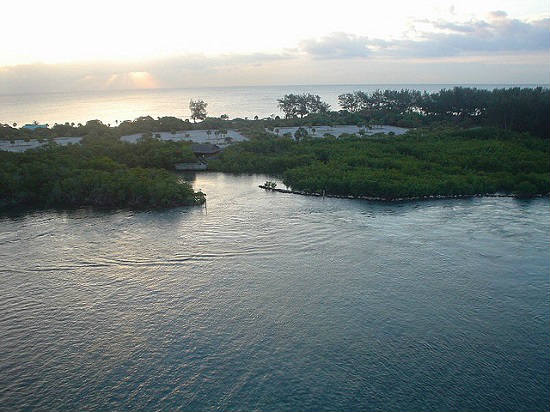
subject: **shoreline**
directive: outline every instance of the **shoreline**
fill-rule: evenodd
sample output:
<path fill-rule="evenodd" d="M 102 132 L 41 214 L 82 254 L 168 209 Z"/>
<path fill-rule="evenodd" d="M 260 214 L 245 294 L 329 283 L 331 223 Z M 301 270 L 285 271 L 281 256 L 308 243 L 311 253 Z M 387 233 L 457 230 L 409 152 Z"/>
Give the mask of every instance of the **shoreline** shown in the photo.
<path fill-rule="evenodd" d="M 410 197 L 386 198 L 382 197 L 368 196 L 340 195 L 325 194 L 319 193 L 276 188 L 268 187 L 264 185 L 259 185 L 258 187 L 267 191 L 299 195 L 303 196 L 322 197 L 343 199 L 362 200 L 386 202 L 403 202 L 408 201 L 431 200 L 458 199 L 482 197 L 511 198 L 523 199 L 549 197 L 550 193 L 544 194 L 539 194 L 523 198 L 512 194 L 505 194 L 491 193 L 467 195 L 433 195 Z"/>

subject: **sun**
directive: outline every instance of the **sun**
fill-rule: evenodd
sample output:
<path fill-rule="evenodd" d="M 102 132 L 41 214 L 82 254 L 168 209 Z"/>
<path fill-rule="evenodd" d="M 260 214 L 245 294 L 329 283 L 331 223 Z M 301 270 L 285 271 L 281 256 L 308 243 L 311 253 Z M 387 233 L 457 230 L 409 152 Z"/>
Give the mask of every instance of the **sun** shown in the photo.
<path fill-rule="evenodd" d="M 128 73 L 128 77 L 130 82 L 134 84 L 134 87 L 139 88 L 156 88 L 158 85 L 154 77 L 148 72 L 142 71 L 137 72 L 132 72 Z"/>

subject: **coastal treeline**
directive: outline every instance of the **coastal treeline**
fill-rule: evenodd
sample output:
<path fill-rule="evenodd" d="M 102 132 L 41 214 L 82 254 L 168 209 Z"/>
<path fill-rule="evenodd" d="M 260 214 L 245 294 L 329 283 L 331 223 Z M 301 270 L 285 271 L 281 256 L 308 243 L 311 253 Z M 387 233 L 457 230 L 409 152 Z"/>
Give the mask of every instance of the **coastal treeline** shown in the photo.
<path fill-rule="evenodd" d="M 219 159 L 210 162 L 210 169 L 238 173 L 265 173 L 282 177 L 285 184 L 295 190 L 338 195 L 371 196 L 389 199 L 437 195 L 446 196 L 502 193 L 520 196 L 530 196 L 549 193 L 550 189 L 550 155 L 547 141 L 526 135 L 493 128 L 479 128 L 468 130 L 446 129 L 434 131 L 423 129 L 412 131 L 405 135 L 388 138 L 381 135 L 376 139 L 365 139 L 351 135 L 339 138 L 305 139 L 297 141 L 287 138 L 260 139 L 236 144 L 225 150 Z"/>
<path fill-rule="evenodd" d="M 440 123 L 445 123 L 467 127 L 476 126 L 491 126 L 513 131 L 528 132 L 533 135 L 545 138 L 550 138 L 550 90 L 546 88 L 510 88 L 489 90 L 464 87 L 455 87 L 451 89 L 443 89 L 435 93 L 422 93 L 416 90 L 380 90 L 370 93 L 359 91 L 340 95 L 338 101 L 343 110 L 361 115 L 369 122 L 392 124 L 410 127 L 416 127 Z"/>
<path fill-rule="evenodd" d="M 505 88 L 490 90 L 465 87 L 457 87 L 450 89 L 443 89 L 434 93 L 421 92 L 417 90 L 378 90 L 370 93 L 361 91 L 339 95 L 340 110 L 334 110 L 316 94 L 288 94 L 277 100 L 278 105 L 284 114 L 283 118 L 274 115 L 263 119 L 234 118 L 230 120 L 226 114 L 216 118 L 206 116 L 205 108 L 206 102 L 198 101 L 190 108 L 195 119 L 203 121 L 197 123 L 171 116 L 158 117 L 142 116 L 132 120 L 117 121 L 113 124 L 105 124 L 98 120 L 90 120 L 84 124 L 64 123 L 45 128 L 39 127 L 33 130 L 12 124 L 0 124 L 0 139 L 8 140 L 23 139 L 34 139 L 45 140 L 57 137 L 94 136 L 110 133 L 117 136 L 142 133 L 172 132 L 199 129 L 213 130 L 236 129 L 248 136 L 255 136 L 268 129 L 289 126 L 327 125 L 350 124 L 365 126 L 376 124 L 384 124 L 405 127 L 454 127 L 467 128 L 477 126 L 491 126 L 513 131 L 527 132 L 534 136 L 550 138 L 550 89 L 541 87 L 533 88 Z"/>
<path fill-rule="evenodd" d="M 384 124 L 411 128 L 416 127 L 453 127 L 468 128 L 477 126 L 496 127 L 511 131 L 526 132 L 542 138 L 550 138 L 550 89 L 541 87 L 533 88 L 506 88 L 490 90 L 465 87 L 456 87 L 431 93 L 408 89 L 396 90 L 377 90 L 373 92 L 358 91 L 338 95 L 340 111 L 330 111 L 328 105 L 320 100 L 319 96 L 308 94 L 297 95 L 289 94 L 278 100 L 279 106 L 285 115 L 284 119 L 266 119 L 266 126 L 272 129 L 279 127 L 348 124 L 363 126 L 378 124 Z"/>
<path fill-rule="evenodd" d="M 152 139 L 143 139 L 135 144 L 125 143 L 109 135 L 85 141 L 81 144 L 64 147 L 49 145 L 39 149 L 18 153 L 0 151 L 0 207 L 4 209 L 16 207 L 47 208 L 64 208 L 86 206 L 114 208 L 156 208 L 198 204 L 203 203 L 205 198 L 203 193 L 194 192 L 190 184 L 181 181 L 177 175 L 163 169 L 172 169 L 176 161 L 193 158 L 193 154 L 187 143 L 163 142 Z"/>

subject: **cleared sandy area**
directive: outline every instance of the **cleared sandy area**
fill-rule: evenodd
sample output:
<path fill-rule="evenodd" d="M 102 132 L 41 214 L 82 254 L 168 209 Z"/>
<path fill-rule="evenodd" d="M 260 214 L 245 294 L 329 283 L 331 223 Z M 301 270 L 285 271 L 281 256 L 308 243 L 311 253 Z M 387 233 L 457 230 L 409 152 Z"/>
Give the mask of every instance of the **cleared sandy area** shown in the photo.
<path fill-rule="evenodd" d="M 214 130 L 210 130 L 211 134 L 208 134 L 208 130 L 191 130 L 187 131 L 178 131 L 174 133 L 168 132 L 156 132 L 152 135 L 161 139 L 161 140 L 184 141 L 188 141 L 190 140 L 197 143 L 208 143 L 215 144 L 221 147 L 227 146 L 229 144 L 225 139 L 227 137 L 231 138 L 231 143 L 247 140 L 247 138 L 235 130 L 227 130 L 227 134 L 221 135 L 216 135 Z M 137 133 L 135 134 L 122 136 L 121 140 L 128 142 L 134 143 L 143 136 L 143 133 Z"/>
<path fill-rule="evenodd" d="M 46 139 L 42 142 L 33 139 L 27 142 L 22 139 L 16 139 L 13 144 L 8 140 L 0 140 L 0 150 L 6 151 L 17 152 L 22 152 L 31 149 L 37 148 L 48 143 Z M 55 138 L 54 141 L 60 145 L 64 145 L 80 143 L 82 137 L 62 137 L 60 138 Z"/>
<path fill-rule="evenodd" d="M 247 140 L 247 138 L 235 130 L 230 129 L 225 135 L 216 135 L 214 130 L 210 130 L 210 134 L 205 130 L 199 130 L 179 131 L 174 133 L 168 132 L 156 132 L 152 135 L 162 140 L 183 141 L 192 141 L 198 143 L 209 143 L 217 145 L 221 147 L 225 147 L 232 143 Z M 321 126 L 305 127 L 311 137 L 323 137 L 327 133 L 337 137 L 344 133 L 353 133 L 358 134 L 362 128 L 354 125 L 339 125 L 335 126 Z M 31 140 L 27 142 L 19 138 L 12 143 L 8 140 L 0 140 L 0 150 L 15 152 L 22 152 L 29 149 L 37 148 L 48 143 L 45 139 L 42 143 L 37 140 Z M 392 132 L 396 135 L 404 134 L 408 129 L 404 128 L 382 125 L 384 126 L 373 126 L 372 129 L 363 128 L 366 136 L 370 136 L 379 133 L 388 133 Z M 62 145 L 75 144 L 80 143 L 82 137 L 62 137 L 53 139 L 57 144 Z M 285 133 L 291 133 L 293 137 L 298 127 L 281 127 L 275 129 L 279 132 L 273 132 L 282 137 Z M 134 134 L 122 136 L 120 140 L 133 143 L 143 136 L 143 132 Z M 230 142 L 226 142 L 226 137 L 232 138 Z"/>
<path fill-rule="evenodd" d="M 335 126 L 320 126 L 304 127 L 308 132 L 309 135 L 313 137 L 323 137 L 327 133 L 337 137 L 344 133 L 354 134 L 359 134 L 360 130 L 364 130 L 366 136 L 370 136 L 379 133 L 383 133 L 387 134 L 392 132 L 396 135 L 401 135 L 407 132 L 410 129 L 385 125 L 377 125 L 372 127 L 371 129 L 367 128 L 361 128 L 355 125 L 337 125 Z M 279 127 L 281 128 L 275 128 L 274 134 L 275 133 L 282 137 L 286 133 L 290 133 L 294 138 L 294 134 L 298 129 L 300 127 Z"/>
<path fill-rule="evenodd" d="M 153 137 L 159 135 L 161 140 L 184 141 L 192 141 L 198 143 L 209 143 L 224 147 L 234 142 L 246 140 L 246 137 L 234 130 L 227 130 L 227 134 L 221 135 L 216 135 L 213 129 L 209 135 L 207 130 L 192 130 L 190 131 L 179 131 L 173 134 L 170 132 L 159 132 L 153 133 Z M 34 139 L 27 142 L 22 139 L 17 139 L 12 143 L 8 140 L 0 140 L 0 150 L 15 152 L 21 152 L 39 147 L 47 144 L 47 140 L 40 142 Z M 82 137 L 63 137 L 53 139 L 57 144 L 64 145 L 80 143 Z M 120 140 L 133 143 L 143 136 L 143 133 L 122 136 Z M 226 142 L 226 137 L 232 138 L 230 142 Z"/>

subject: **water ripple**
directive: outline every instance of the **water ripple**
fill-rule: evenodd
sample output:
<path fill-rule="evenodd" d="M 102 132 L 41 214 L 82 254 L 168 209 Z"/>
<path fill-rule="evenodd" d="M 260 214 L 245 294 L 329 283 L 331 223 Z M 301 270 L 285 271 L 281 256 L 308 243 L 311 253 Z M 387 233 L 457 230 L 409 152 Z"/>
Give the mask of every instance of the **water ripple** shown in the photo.
<path fill-rule="evenodd" d="M 480 199 L 389 204 L 268 194 L 256 188 L 267 176 L 233 176 L 209 173 L 196 175 L 194 185 L 208 192 L 208 209 L 183 208 L 162 212 L 45 212 L 0 219 L 0 410 L 343 410 L 450 411 L 469 410 L 546 410 L 550 394 L 549 281 L 550 211 L 548 200 Z"/>

